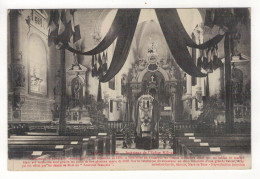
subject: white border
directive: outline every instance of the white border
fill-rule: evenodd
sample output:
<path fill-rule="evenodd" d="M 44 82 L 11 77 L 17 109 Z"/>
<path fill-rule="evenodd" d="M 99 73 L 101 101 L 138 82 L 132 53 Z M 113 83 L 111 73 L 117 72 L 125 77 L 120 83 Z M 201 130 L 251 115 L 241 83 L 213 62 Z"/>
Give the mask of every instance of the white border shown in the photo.
<path fill-rule="evenodd" d="M 1 74 L 0 77 L 1 87 L 0 96 L 1 102 L 0 115 L 0 178 L 8 178 L 12 179 L 19 178 L 35 178 L 40 179 L 65 177 L 70 179 L 78 177 L 79 178 L 119 178 L 123 179 L 142 178 L 162 178 L 166 179 L 173 178 L 211 178 L 209 179 L 218 178 L 238 179 L 243 178 L 260 178 L 259 166 L 260 136 L 259 113 L 260 103 L 259 96 L 260 90 L 259 71 L 260 66 L 259 49 L 259 34 L 260 30 L 259 26 L 260 18 L 259 0 L 185 0 L 105 0 L 84 0 L 55 0 L 0 0 L 0 70 Z M 8 172 L 7 169 L 7 9 L 11 9 L 58 8 L 120 8 L 143 8 L 166 7 L 164 8 L 177 7 L 181 8 L 188 7 L 251 7 L 252 27 L 252 53 L 251 57 L 252 75 L 252 141 L 252 170 L 220 171 L 174 171 L 137 171 L 97 172 L 24 172 Z"/>

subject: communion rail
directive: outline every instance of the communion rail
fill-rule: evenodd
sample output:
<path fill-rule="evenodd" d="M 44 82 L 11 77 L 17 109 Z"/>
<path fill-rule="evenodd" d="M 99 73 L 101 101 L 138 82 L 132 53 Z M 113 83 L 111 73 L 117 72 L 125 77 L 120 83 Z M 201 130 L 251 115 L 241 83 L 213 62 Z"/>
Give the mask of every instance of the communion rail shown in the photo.
<path fill-rule="evenodd" d="M 218 125 L 207 124 L 203 123 L 199 123 L 196 121 L 178 121 L 173 124 L 174 126 L 174 130 L 175 134 L 187 132 L 195 132 L 204 133 L 210 135 L 221 135 L 226 133 L 226 124 L 224 123 L 218 123 Z M 114 130 L 116 132 L 121 132 L 124 127 L 126 126 L 135 127 L 135 123 L 131 121 L 108 121 L 107 124 L 107 128 L 110 129 Z M 251 130 L 251 123 L 249 122 L 235 122 L 234 125 L 234 133 L 237 134 L 250 134 Z M 158 126 L 163 126 L 164 121 L 160 121 Z"/>
<path fill-rule="evenodd" d="M 131 121 L 107 121 L 107 125 L 108 129 L 109 129 L 113 130 L 117 132 L 121 132 L 122 130 L 125 126 L 129 126 L 134 128 L 135 127 L 135 123 Z"/>

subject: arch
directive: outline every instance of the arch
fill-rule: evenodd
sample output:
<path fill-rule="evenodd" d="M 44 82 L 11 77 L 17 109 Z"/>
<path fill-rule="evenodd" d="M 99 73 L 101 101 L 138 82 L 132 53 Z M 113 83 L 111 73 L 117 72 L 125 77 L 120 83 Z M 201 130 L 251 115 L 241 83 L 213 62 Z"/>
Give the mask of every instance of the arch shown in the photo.
<path fill-rule="evenodd" d="M 103 10 L 100 16 L 99 21 L 100 31 L 102 38 L 105 37 L 105 36 L 109 30 L 116 15 L 117 11 L 116 9 L 113 9 L 109 10 Z"/>
<path fill-rule="evenodd" d="M 163 76 L 165 80 L 165 81 L 169 81 L 169 77 L 166 71 L 160 67 L 159 66 L 157 71 L 159 71 Z M 138 82 L 141 83 L 145 74 L 149 71 L 148 70 L 147 68 L 145 69 L 139 74 L 138 78 Z"/>
<path fill-rule="evenodd" d="M 81 81 L 83 86 L 84 84 L 85 86 L 85 78 L 80 75 L 72 75 L 74 76 L 69 76 L 68 81 L 68 86 L 71 86 L 71 81 L 76 78 L 78 77 Z"/>
<path fill-rule="evenodd" d="M 47 47 L 45 42 L 40 35 L 33 33 L 29 35 L 28 50 L 28 62 L 27 60 L 28 66 L 28 72 L 29 70 L 28 77 L 28 85 L 29 93 L 43 96 L 47 96 L 48 92 L 48 70 L 48 52 Z"/>
<path fill-rule="evenodd" d="M 47 36 L 39 34 L 35 32 L 31 32 L 28 34 L 29 44 L 29 46 L 31 41 L 33 41 L 31 39 L 35 38 L 35 40 L 38 39 L 41 41 L 45 48 L 46 53 L 46 57 L 48 55 L 48 51 L 49 49 L 45 39 L 44 38 L 44 37 L 48 37 Z"/>
<path fill-rule="evenodd" d="M 192 34 L 192 32 L 196 26 L 198 24 L 199 24 L 203 23 L 203 19 L 201 15 L 201 14 L 198 9 L 177 9 L 177 11 L 181 20 L 182 23 L 187 33 L 190 35 Z M 189 14 L 188 16 L 186 15 Z"/>
<path fill-rule="evenodd" d="M 131 47 L 135 49 L 135 55 L 139 58 L 146 58 L 147 56 L 147 51 L 151 42 L 153 41 L 159 44 L 157 47 L 157 52 L 161 59 L 162 57 L 167 58 L 171 55 L 170 50 L 169 50 L 159 23 L 158 23 L 154 20 L 147 20 L 137 25 L 137 26 L 133 42 L 133 47 Z"/>

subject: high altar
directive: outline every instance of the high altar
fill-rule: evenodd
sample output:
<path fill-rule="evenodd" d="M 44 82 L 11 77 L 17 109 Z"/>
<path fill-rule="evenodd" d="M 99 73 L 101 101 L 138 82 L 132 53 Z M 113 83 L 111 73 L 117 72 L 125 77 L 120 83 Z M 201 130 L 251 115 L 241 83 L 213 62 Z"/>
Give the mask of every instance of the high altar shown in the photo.
<path fill-rule="evenodd" d="M 136 147 L 139 148 L 150 149 L 159 147 L 159 120 L 175 120 L 179 117 L 178 114 L 177 105 L 176 104 L 180 103 L 180 94 L 182 89 L 178 88 L 182 82 L 180 78 L 180 73 L 179 69 L 176 64 L 170 62 L 171 60 L 160 57 L 158 53 L 157 54 L 156 44 L 153 42 L 148 50 L 147 57 L 140 59 L 133 65 L 132 72 L 132 78 L 130 82 L 131 92 L 130 92 L 133 105 L 133 115 L 132 117 L 135 122 L 136 126 L 136 131 L 137 135 L 136 140 Z"/>

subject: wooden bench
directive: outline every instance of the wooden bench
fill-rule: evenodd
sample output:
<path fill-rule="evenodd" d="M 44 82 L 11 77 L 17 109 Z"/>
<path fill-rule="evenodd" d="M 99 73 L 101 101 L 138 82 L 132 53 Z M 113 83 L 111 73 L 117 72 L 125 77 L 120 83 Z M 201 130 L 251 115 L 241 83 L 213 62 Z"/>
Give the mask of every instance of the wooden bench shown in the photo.
<path fill-rule="evenodd" d="M 80 140 L 85 136 L 59 136 L 55 135 L 51 136 L 33 136 L 29 135 L 17 136 L 13 135 L 11 136 L 10 136 L 9 140 Z"/>
<path fill-rule="evenodd" d="M 88 141 L 88 143 L 86 146 L 86 150 L 83 155 L 83 156 L 90 155 L 96 155 L 111 154 L 115 154 L 115 147 L 116 143 L 115 140 L 115 136 L 113 135 L 109 135 L 105 134 L 103 135 L 99 134 L 98 136 L 94 136 L 83 138 L 83 141 Z"/>
<path fill-rule="evenodd" d="M 239 137 L 249 137 L 252 135 L 248 134 L 228 134 L 214 135 L 206 133 L 189 132 L 184 132 L 186 133 L 175 133 L 175 136 L 178 137 L 186 137 L 190 136 L 199 137 L 236 137 L 234 138 Z"/>
<path fill-rule="evenodd" d="M 246 135 L 244 136 L 240 135 L 236 136 L 231 135 L 229 136 L 207 137 L 197 137 L 191 136 L 179 137 L 175 137 L 174 146 L 174 151 L 178 153 L 183 155 L 186 153 L 199 154 L 226 153 L 250 153 L 251 149 L 251 141 L 250 136 Z M 189 151 L 186 150 L 188 149 Z"/>
<path fill-rule="evenodd" d="M 27 147 L 28 149 L 28 155 L 25 156 L 28 156 L 31 152 L 31 150 L 37 150 L 39 151 L 44 150 L 47 148 L 51 150 L 53 149 L 53 146 L 62 145 L 66 147 L 67 148 L 72 148 L 72 153 L 74 157 L 84 157 L 87 155 L 106 154 L 115 153 L 115 136 L 114 138 L 112 137 L 114 136 L 105 134 L 106 135 L 92 136 L 86 136 L 88 137 L 80 136 L 48 136 L 50 135 L 44 136 L 11 136 L 8 140 L 8 144 L 10 153 L 12 153 L 11 157 L 15 155 L 12 155 L 16 152 L 20 145 L 23 149 L 24 152 Z M 51 153 L 50 151 L 46 151 L 45 153 Z"/>
<path fill-rule="evenodd" d="M 44 148 L 44 146 L 51 145 L 64 145 L 68 147 L 72 147 L 73 148 L 72 152 L 73 156 L 77 157 L 81 157 L 82 151 L 84 150 L 87 143 L 82 141 L 82 137 L 75 136 L 69 137 L 71 136 L 11 136 L 8 140 L 8 145 L 11 146 L 17 145 L 15 146 L 24 145 L 28 145 L 28 148 L 30 148 L 30 146 L 37 145 Z"/>
<path fill-rule="evenodd" d="M 251 142 L 251 140 L 247 138 L 243 137 L 236 138 L 230 137 L 196 137 L 195 139 L 191 139 L 183 137 L 178 137 L 177 139 L 184 143 L 188 144 L 187 143 L 192 146 L 200 146 L 200 143 L 209 143 L 210 146 L 217 146 L 215 147 L 222 146 L 236 146 L 240 147 L 245 146 L 250 146 Z"/>
<path fill-rule="evenodd" d="M 61 141 L 53 140 L 55 141 L 47 140 L 43 140 L 39 141 L 35 140 L 30 141 L 28 140 L 20 140 L 14 141 L 16 140 L 7 141 L 9 146 L 18 145 L 16 146 L 23 145 L 36 145 L 40 146 L 51 145 L 63 145 L 74 148 L 73 149 L 73 156 L 81 157 L 82 149 L 83 151 L 86 144 L 81 141 Z"/>
<path fill-rule="evenodd" d="M 30 159 L 34 158 L 34 156 L 38 156 L 45 155 L 47 154 L 53 157 L 68 157 L 72 156 L 72 152 L 73 148 L 69 146 L 56 147 L 58 146 L 56 145 L 9 145 L 8 148 L 8 155 L 10 159 L 16 158 L 15 159 L 19 158 L 23 158 Z M 37 154 L 38 152 L 38 155 Z"/>
<path fill-rule="evenodd" d="M 50 132 L 25 132 L 25 135 L 34 136 L 49 136 L 58 135 L 58 133 Z"/>

